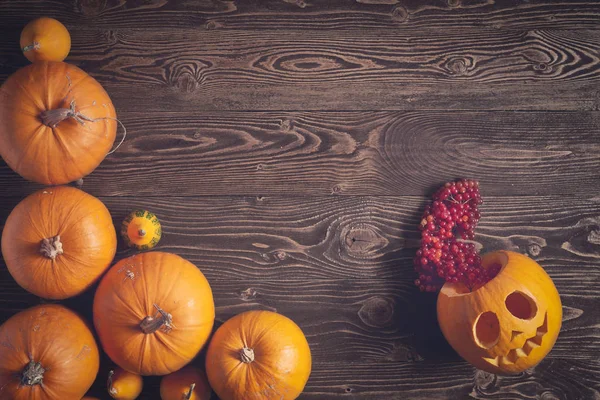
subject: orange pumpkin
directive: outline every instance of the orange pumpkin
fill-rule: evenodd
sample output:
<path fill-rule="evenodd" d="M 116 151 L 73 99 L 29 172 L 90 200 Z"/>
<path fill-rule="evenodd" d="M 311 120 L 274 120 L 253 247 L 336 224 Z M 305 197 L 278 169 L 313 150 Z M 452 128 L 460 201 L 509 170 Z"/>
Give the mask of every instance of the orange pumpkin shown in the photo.
<path fill-rule="evenodd" d="M 458 354 L 478 368 L 496 374 L 511 374 L 521 372 L 536 365 L 549 353 L 557 339 L 561 327 L 562 309 L 560 297 L 550 277 L 536 262 L 521 254 L 508 251 L 491 252 L 481 258 L 484 269 L 495 265 L 501 268 L 497 276 L 481 287 L 471 292 L 462 284 L 445 283 L 438 297 L 437 306 L 438 320 L 443 334 Z"/>
<path fill-rule="evenodd" d="M 24 178 L 46 185 L 58 185 L 75 181 L 91 173 L 103 160 L 114 143 L 117 125 L 115 111 L 108 95 L 99 83 L 79 68 L 62 62 L 38 62 L 22 68 L 9 77 L 0 89 L 0 155 L 10 167 Z"/>
<path fill-rule="evenodd" d="M 81 293 L 91 286 L 110 265 L 116 251 L 116 233 L 110 213 L 100 200 L 76 188 L 64 186 L 37 191 L 20 202 L 9 215 L 3 230 L 1 246 L 4 259 L 10 273 L 19 285 L 35 295 L 51 299 L 64 299 Z"/>
<path fill-rule="evenodd" d="M 212 329 L 215 313 L 212 292 L 207 280 L 197 267 L 177 255 L 161 252 L 148 252 L 123 259 L 112 267 L 102 280 L 95 295 L 93 309 L 95 326 L 104 350 L 113 361 L 124 369 L 142 375 L 164 375 L 180 369 L 194 358 L 207 341 Z"/>
<path fill-rule="evenodd" d="M 226 321 L 215 333 L 209 345 L 206 360 L 206 370 L 210 384 L 221 400 L 250 400 L 254 399 L 277 400 L 295 400 L 303 390 L 311 371 L 311 353 L 306 339 L 302 331 L 293 321 L 282 315 L 267 311 L 248 311 Z"/>
<path fill-rule="evenodd" d="M 121 368 L 116 368 L 113 370 L 109 371 L 107 386 L 108 392 L 111 397 L 118 400 L 134 400 L 141 394 L 143 387 L 143 380 L 141 376 L 127 371 Z"/>
<path fill-rule="evenodd" d="M 21 33 L 20 42 L 21 49 L 28 60 L 32 62 L 41 61 L 63 61 L 67 56 L 70 50 L 71 44 L 70 34 L 64 25 L 55 19 L 46 17 L 42 17 L 29 22 L 25 27 Z"/>
<path fill-rule="evenodd" d="M 160 384 L 160 395 L 162 400 L 209 400 L 212 392 L 207 380 L 206 373 L 201 369 L 190 366 L 186 366 L 180 370 L 163 377 Z"/>
<path fill-rule="evenodd" d="M 79 316 L 62 305 L 54 304 L 37 306 L 21 312 L 8 319 L 0 328 L 0 337 L 2 341 L 0 348 L 0 398 L 16 400 L 51 400 L 80 399 L 91 386 L 98 372 L 99 364 L 99 352 L 93 336 L 87 325 Z"/>

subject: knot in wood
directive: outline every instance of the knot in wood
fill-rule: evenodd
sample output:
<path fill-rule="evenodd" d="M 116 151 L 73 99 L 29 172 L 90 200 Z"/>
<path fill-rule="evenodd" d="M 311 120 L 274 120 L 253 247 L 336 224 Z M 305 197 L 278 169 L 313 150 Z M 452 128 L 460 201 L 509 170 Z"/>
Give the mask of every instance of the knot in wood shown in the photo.
<path fill-rule="evenodd" d="M 538 256 L 541 252 L 542 248 L 538 244 L 534 243 L 527 245 L 527 250 L 530 255 L 534 257 Z"/>
<path fill-rule="evenodd" d="M 77 0 L 77 8 L 82 15 L 86 16 L 96 16 L 105 10 L 106 6 L 106 0 Z"/>
<path fill-rule="evenodd" d="M 489 390 L 493 388 L 497 380 L 497 376 L 488 372 L 480 370 L 476 370 L 474 377 L 474 382 L 476 387 L 483 390 Z"/>
<path fill-rule="evenodd" d="M 453 58 L 448 61 L 446 65 L 447 70 L 453 75 L 458 76 L 463 76 L 467 74 L 474 64 L 474 62 L 471 58 L 465 57 L 461 57 L 459 58 Z"/>
<path fill-rule="evenodd" d="M 280 129 L 284 131 L 288 131 L 291 130 L 293 123 L 293 121 L 289 119 L 283 119 L 280 123 Z"/>
<path fill-rule="evenodd" d="M 405 7 L 398 5 L 393 8 L 391 13 L 392 19 L 393 21 L 400 22 L 406 22 L 409 18 L 409 13 L 408 11 Z"/>
<path fill-rule="evenodd" d="M 347 227 L 343 230 L 341 238 L 342 242 L 342 247 L 350 255 L 359 258 L 373 258 L 379 256 L 381 250 L 387 246 L 389 242 L 376 227 L 368 224 L 361 223 L 353 226 Z"/>
<path fill-rule="evenodd" d="M 452 8 L 459 7 L 461 4 L 461 0 L 447 0 L 447 2 L 448 6 Z"/>
<path fill-rule="evenodd" d="M 561 400 L 565 397 L 560 397 L 554 393 L 550 391 L 545 391 L 540 395 L 540 399 L 543 400 Z"/>
<path fill-rule="evenodd" d="M 189 73 L 182 73 L 176 80 L 175 85 L 180 91 L 187 93 L 192 93 L 197 90 L 200 85 L 199 81 Z"/>
<path fill-rule="evenodd" d="M 598 229 L 592 229 L 589 233 L 587 237 L 587 241 L 592 244 L 600 245 L 600 228 L 596 228 Z"/>
<path fill-rule="evenodd" d="M 249 301 L 255 299 L 257 292 L 254 288 L 249 288 L 240 292 L 239 295 L 242 301 Z"/>
<path fill-rule="evenodd" d="M 392 320 L 394 312 L 394 304 L 388 299 L 378 296 L 374 296 L 365 301 L 358 313 L 359 317 L 364 324 L 371 327 L 380 328 L 389 325 Z"/>
<path fill-rule="evenodd" d="M 539 72 L 542 73 L 551 73 L 553 69 L 551 65 L 549 65 L 546 63 L 539 63 L 534 65 L 534 70 Z"/>

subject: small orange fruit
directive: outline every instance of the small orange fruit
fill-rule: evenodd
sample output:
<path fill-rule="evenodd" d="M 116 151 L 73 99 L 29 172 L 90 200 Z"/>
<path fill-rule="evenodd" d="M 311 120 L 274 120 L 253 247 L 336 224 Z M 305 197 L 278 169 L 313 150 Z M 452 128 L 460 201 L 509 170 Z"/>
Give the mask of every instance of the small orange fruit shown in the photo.
<path fill-rule="evenodd" d="M 25 27 L 21 33 L 20 42 L 20 46 L 26 58 L 32 62 L 41 61 L 63 61 L 69 53 L 71 45 L 71 40 L 69 32 L 64 25 L 54 18 L 42 17 L 29 22 Z"/>

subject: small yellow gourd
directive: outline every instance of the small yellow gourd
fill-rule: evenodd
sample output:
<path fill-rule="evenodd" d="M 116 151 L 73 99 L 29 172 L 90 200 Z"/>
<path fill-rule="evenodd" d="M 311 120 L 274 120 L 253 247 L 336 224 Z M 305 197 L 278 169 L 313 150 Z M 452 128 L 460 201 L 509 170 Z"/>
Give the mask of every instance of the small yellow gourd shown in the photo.
<path fill-rule="evenodd" d="M 146 210 L 135 210 L 125 218 L 122 224 L 121 231 L 121 235 L 128 246 L 141 250 L 149 250 L 156 246 L 161 238 L 162 234 L 161 225 L 156 215 L 153 213 Z"/>
<path fill-rule="evenodd" d="M 109 395 L 113 398 L 119 400 L 134 400 L 138 398 L 143 388 L 143 380 L 141 376 L 127 371 L 121 368 L 116 368 L 115 370 L 111 370 L 109 373 L 107 385 Z"/>

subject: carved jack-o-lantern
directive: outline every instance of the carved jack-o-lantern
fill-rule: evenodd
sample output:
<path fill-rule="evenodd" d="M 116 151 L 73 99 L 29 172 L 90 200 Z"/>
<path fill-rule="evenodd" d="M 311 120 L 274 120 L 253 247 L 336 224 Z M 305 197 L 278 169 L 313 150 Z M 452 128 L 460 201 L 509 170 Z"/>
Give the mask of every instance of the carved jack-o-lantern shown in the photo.
<path fill-rule="evenodd" d="M 471 291 L 461 284 L 446 283 L 440 292 L 437 303 L 438 320 L 444 336 L 459 355 L 478 368 L 496 374 L 507 374 L 518 373 L 539 363 L 552 348 L 558 336 L 562 320 L 562 308 L 559 295 L 550 277 L 536 262 L 521 254 L 508 251 L 496 251 L 482 257 L 482 265 L 486 268 L 498 263 L 501 269 L 497 276 L 481 287 Z"/>

